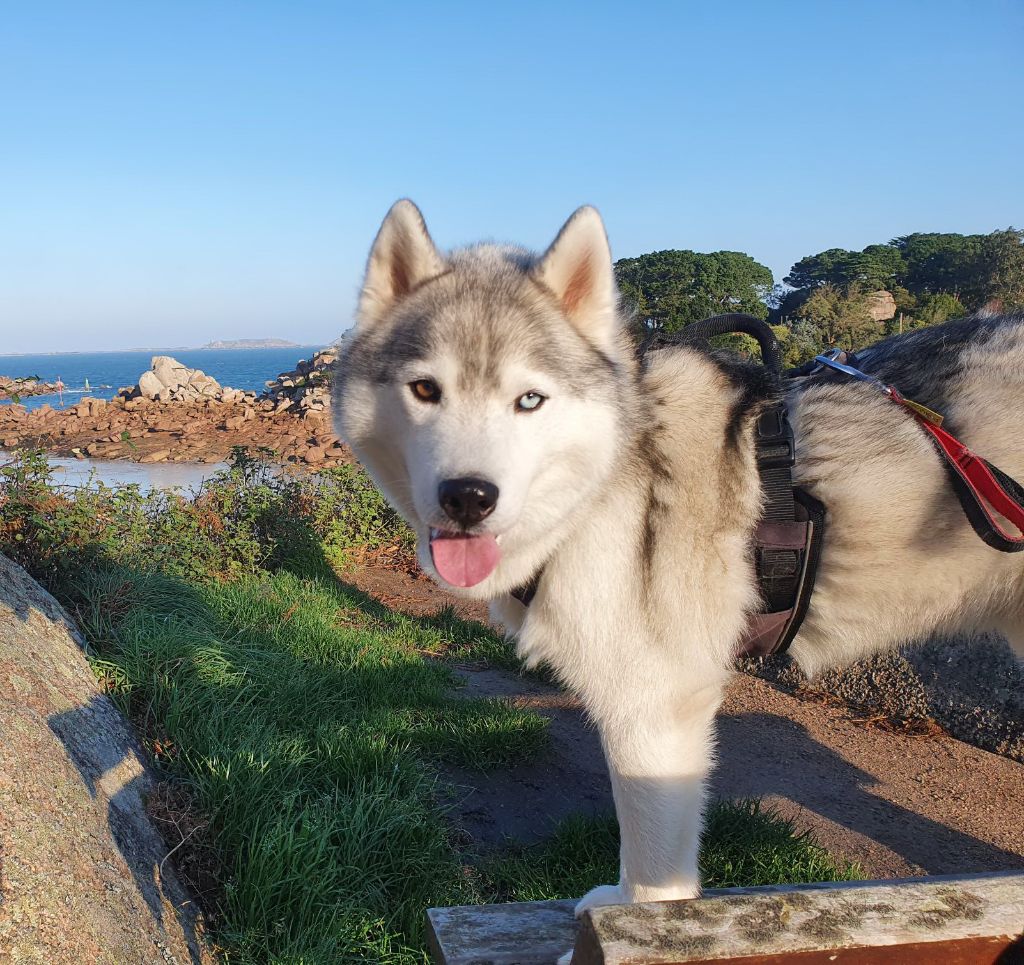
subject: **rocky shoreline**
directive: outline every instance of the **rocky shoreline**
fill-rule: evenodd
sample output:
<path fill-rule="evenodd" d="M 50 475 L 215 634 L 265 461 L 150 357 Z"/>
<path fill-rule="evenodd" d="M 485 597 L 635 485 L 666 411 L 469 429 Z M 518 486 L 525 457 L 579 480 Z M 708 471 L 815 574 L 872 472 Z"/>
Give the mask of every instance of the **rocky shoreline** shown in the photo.
<path fill-rule="evenodd" d="M 113 400 L 86 398 L 62 410 L 47 405 L 31 410 L 16 404 L 0 405 L 0 446 L 6 450 L 35 446 L 57 455 L 128 460 L 141 463 L 184 462 L 216 463 L 227 459 L 235 447 L 243 446 L 279 462 L 323 466 L 353 461 L 350 451 L 335 437 L 328 414 L 330 371 L 337 354 L 327 349 L 268 383 L 267 391 L 259 395 L 223 386 L 201 371 L 189 369 L 168 356 L 154 356 L 151 369 L 141 375 L 137 386 L 123 388 Z"/>
<path fill-rule="evenodd" d="M 54 394 L 58 392 L 58 384 L 41 381 L 35 378 L 16 378 L 5 376 L 0 376 L 0 399 L 17 399 L 23 397 L 29 397 L 41 395 Z"/>

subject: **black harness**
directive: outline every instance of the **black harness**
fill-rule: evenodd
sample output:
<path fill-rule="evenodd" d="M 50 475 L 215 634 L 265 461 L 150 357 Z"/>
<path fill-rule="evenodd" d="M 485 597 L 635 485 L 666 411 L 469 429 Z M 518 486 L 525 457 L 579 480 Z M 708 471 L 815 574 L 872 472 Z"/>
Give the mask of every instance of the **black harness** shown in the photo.
<path fill-rule="evenodd" d="M 758 657 L 785 651 L 800 628 L 809 605 L 822 548 L 825 525 L 825 506 L 792 481 L 796 457 L 794 436 L 782 390 L 782 359 L 780 345 L 768 325 L 754 316 L 730 312 L 689 325 L 681 333 L 683 342 L 706 342 L 713 337 L 740 332 L 756 339 L 775 394 L 760 414 L 755 429 L 755 454 L 763 495 L 763 514 L 752 535 L 753 560 L 763 607 L 751 616 L 740 642 L 739 656 Z"/>

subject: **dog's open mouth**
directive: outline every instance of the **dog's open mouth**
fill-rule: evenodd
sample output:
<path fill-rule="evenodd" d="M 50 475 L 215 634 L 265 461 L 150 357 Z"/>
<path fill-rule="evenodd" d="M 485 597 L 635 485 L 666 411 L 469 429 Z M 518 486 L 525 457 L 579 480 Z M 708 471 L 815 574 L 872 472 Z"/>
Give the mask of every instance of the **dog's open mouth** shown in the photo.
<path fill-rule="evenodd" d="M 481 582 L 491 574 L 500 562 L 501 552 L 495 536 L 491 534 L 472 534 L 447 532 L 439 529 L 430 529 L 430 548 L 433 564 L 439 575 L 452 586 L 471 587 Z"/>

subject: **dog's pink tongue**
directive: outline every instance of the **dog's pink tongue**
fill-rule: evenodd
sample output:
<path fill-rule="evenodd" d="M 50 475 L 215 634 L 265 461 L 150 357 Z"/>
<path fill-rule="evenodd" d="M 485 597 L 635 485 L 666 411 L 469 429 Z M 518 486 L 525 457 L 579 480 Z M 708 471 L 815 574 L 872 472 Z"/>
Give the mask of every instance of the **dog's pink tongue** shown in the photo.
<path fill-rule="evenodd" d="M 489 534 L 477 535 L 440 533 L 431 537 L 430 546 L 433 563 L 440 576 L 453 586 L 468 587 L 476 585 L 492 573 L 499 563 L 501 554 L 494 536 Z"/>

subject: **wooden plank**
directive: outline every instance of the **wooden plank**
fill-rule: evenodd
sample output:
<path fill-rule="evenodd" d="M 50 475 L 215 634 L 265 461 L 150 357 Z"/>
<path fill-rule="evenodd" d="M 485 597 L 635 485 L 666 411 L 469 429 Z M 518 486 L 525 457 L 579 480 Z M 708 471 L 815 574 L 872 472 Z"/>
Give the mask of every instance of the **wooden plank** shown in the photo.
<path fill-rule="evenodd" d="M 427 913 L 429 946 L 434 960 L 438 965 L 550 965 L 572 948 L 576 936 L 577 924 L 573 914 L 575 901 L 568 900 L 440 908 L 429 909 Z"/>
<path fill-rule="evenodd" d="M 573 965 L 697 965 L 702 962 L 721 965 L 913 965 L 1020 965 L 1024 962 L 1024 871 L 988 874 L 707 891 L 700 900 L 595 908 L 583 916 Z M 438 965 L 549 965 L 574 944 L 576 928 L 571 901 L 433 909 L 428 912 L 432 953 Z"/>
<path fill-rule="evenodd" d="M 956 877 L 952 879 L 863 883 L 853 887 L 798 887 L 766 894 L 731 894 L 692 901 L 598 908 L 584 918 L 576 944 L 575 965 L 622 965 L 639 962 L 662 965 L 693 963 L 763 965 L 841 962 L 845 965 L 867 965 L 882 962 L 972 963 L 991 965 L 1010 950 L 1024 936 L 1024 873 Z"/>

